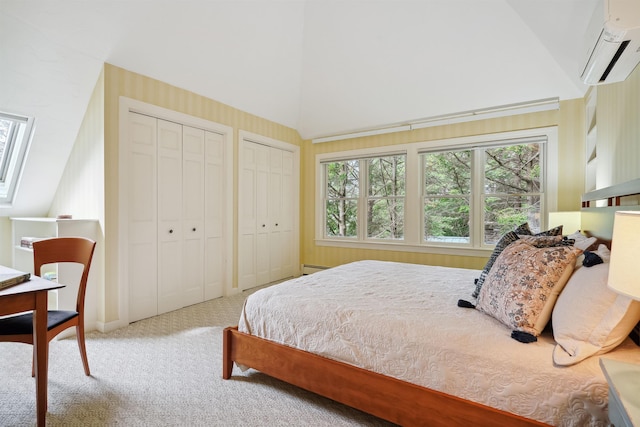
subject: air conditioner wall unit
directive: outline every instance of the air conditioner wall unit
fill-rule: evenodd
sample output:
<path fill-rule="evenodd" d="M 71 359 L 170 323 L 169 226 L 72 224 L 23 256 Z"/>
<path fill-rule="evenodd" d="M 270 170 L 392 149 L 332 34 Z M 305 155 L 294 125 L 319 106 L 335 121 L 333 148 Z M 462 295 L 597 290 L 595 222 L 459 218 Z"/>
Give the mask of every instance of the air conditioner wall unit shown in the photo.
<path fill-rule="evenodd" d="M 587 56 L 582 70 L 581 79 L 586 85 L 594 85 L 624 81 L 640 62 L 640 0 L 599 0 L 587 30 Z"/>

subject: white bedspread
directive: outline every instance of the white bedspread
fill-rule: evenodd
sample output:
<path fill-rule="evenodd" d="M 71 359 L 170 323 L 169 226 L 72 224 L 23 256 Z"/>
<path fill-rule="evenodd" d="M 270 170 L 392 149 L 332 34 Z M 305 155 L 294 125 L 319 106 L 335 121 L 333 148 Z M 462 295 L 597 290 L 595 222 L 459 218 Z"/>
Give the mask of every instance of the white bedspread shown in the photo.
<path fill-rule="evenodd" d="M 571 367 L 555 367 L 552 360 L 553 338 L 550 333 L 543 334 L 536 343 L 524 344 L 513 340 L 507 327 L 477 310 L 457 307 L 457 299 L 469 299 L 474 288 L 473 281 L 480 271 L 378 261 L 359 261 L 305 276 L 257 291 L 247 299 L 239 324 L 241 331 L 390 376 L 554 425 L 570 426 L 607 425 L 607 406 L 608 386 L 598 364 L 597 356 Z M 629 338 L 623 345 L 605 357 L 640 362 L 640 349 Z"/>

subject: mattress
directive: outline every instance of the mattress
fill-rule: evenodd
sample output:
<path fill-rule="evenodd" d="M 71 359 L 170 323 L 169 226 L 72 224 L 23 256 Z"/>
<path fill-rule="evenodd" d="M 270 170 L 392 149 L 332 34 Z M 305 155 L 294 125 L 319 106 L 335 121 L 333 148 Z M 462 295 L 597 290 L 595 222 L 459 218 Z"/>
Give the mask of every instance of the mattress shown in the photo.
<path fill-rule="evenodd" d="M 240 331 L 392 377 L 553 425 L 566 426 L 608 425 L 607 409 L 608 385 L 595 356 L 570 367 L 553 366 L 552 354 L 555 345 L 551 331 L 544 332 L 535 343 L 523 344 L 511 338 L 509 329 L 493 318 L 477 310 L 457 307 L 458 299 L 468 299 L 474 288 L 473 282 L 480 272 L 473 270 L 378 261 L 358 261 L 304 276 L 259 290 L 246 299 L 238 326 Z M 640 362 L 638 347 L 628 338 L 621 346 L 605 357 Z"/>

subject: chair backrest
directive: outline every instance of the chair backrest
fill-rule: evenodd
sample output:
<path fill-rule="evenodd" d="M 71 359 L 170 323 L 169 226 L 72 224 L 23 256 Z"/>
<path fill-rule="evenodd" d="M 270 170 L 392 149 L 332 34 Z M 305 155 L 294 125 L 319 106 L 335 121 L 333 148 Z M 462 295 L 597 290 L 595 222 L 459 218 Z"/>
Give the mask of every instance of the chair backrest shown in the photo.
<path fill-rule="evenodd" d="M 41 276 L 41 270 L 43 265 L 48 264 L 68 262 L 69 263 L 78 263 L 83 265 L 83 270 L 79 285 L 76 303 L 76 309 L 79 313 L 83 312 L 87 281 L 92 258 L 96 244 L 93 240 L 82 237 L 58 237 L 37 241 L 33 243 L 34 262 L 34 272 L 37 276 Z"/>

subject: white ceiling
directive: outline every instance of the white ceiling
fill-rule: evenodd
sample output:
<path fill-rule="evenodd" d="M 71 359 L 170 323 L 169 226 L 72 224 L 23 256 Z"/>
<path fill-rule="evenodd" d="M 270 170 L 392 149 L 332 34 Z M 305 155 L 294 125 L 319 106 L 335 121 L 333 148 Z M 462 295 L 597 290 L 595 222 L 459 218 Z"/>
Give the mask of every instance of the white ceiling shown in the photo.
<path fill-rule="evenodd" d="M 0 110 L 35 116 L 37 128 L 19 198 L 11 215 L 46 214 L 51 198 L 41 196 L 54 193 L 104 61 L 146 75 L 293 128 L 306 139 L 464 111 L 554 97 L 565 99 L 582 97 L 587 88 L 577 80 L 583 53 L 583 35 L 597 0 L 126 0 L 0 0 Z M 23 197 L 35 192 L 40 198 Z"/>

